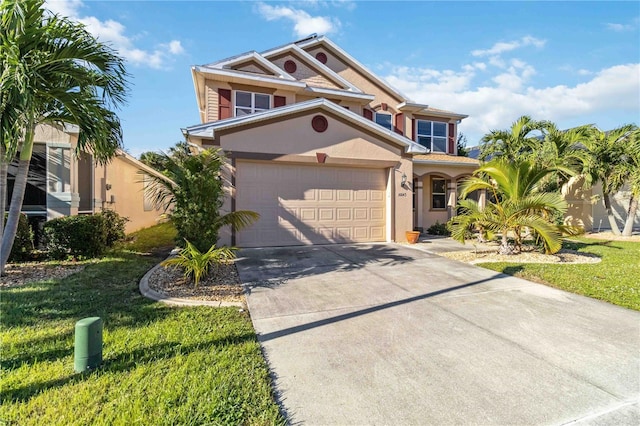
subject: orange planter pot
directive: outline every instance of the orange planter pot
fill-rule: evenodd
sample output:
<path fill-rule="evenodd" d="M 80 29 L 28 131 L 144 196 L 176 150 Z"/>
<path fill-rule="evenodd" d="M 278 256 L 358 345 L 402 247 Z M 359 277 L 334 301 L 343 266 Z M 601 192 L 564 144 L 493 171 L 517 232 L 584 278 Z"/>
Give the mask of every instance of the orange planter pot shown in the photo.
<path fill-rule="evenodd" d="M 418 242 L 420 234 L 420 232 L 416 231 L 406 231 L 406 238 L 409 244 L 414 244 Z"/>

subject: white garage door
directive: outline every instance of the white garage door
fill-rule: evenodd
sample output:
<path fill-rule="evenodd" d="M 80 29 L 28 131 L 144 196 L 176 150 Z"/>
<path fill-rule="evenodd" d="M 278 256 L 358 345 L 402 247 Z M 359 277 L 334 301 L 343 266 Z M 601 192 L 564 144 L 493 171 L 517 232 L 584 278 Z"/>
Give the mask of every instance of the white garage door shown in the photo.
<path fill-rule="evenodd" d="M 361 169 L 318 166 L 287 165 L 267 163 L 238 162 L 236 180 L 236 209 L 241 210 L 254 210 L 262 215 L 258 222 L 237 234 L 236 244 L 241 247 L 299 245 L 306 244 L 327 244 L 341 242 L 366 242 L 385 241 L 386 217 L 385 213 L 386 173 L 385 169 Z"/>

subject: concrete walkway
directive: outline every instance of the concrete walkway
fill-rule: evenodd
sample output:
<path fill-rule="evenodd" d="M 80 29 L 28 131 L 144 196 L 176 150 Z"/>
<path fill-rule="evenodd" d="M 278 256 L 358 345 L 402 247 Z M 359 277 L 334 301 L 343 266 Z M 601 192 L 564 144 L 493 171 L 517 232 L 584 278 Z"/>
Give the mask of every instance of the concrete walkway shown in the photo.
<path fill-rule="evenodd" d="M 247 289 L 250 313 L 274 376 L 278 397 L 292 424 L 392 424 L 396 425 L 453 424 L 640 424 L 640 313 L 436 256 L 431 253 L 393 244 L 364 244 L 241 250 L 237 266 Z"/>

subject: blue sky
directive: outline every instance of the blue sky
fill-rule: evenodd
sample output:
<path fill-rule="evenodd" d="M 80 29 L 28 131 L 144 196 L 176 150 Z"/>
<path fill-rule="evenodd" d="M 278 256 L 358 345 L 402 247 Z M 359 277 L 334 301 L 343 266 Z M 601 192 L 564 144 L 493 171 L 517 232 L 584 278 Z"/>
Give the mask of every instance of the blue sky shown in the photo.
<path fill-rule="evenodd" d="M 208 63 L 251 50 L 261 51 L 302 38 L 312 33 L 325 34 L 357 59 L 415 101 L 469 115 L 460 126 L 472 146 L 490 129 L 506 128 L 520 115 L 527 114 L 536 119 L 553 120 L 561 129 L 591 122 L 606 130 L 626 123 L 640 123 L 640 2 L 403 2 L 334 0 L 297 2 L 277 1 L 195 1 L 115 1 L 49 0 L 46 6 L 53 11 L 84 23 L 100 40 L 109 42 L 127 59 L 132 85 L 128 104 L 119 114 L 123 124 L 126 150 L 136 156 L 145 151 L 165 150 L 182 139 L 181 128 L 198 123 L 199 118 L 189 66 Z"/>

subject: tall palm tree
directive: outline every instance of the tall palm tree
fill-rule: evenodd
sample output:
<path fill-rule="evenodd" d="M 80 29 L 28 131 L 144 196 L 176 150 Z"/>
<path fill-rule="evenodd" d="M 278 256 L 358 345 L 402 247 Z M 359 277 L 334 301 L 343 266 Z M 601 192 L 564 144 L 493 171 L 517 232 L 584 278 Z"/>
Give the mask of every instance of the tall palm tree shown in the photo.
<path fill-rule="evenodd" d="M 482 138 L 482 148 L 479 159 L 483 160 L 498 156 L 513 161 L 526 158 L 536 151 L 541 143 L 539 136 L 550 124 L 548 121 L 536 121 L 528 116 L 520 116 L 511 126 L 509 130 L 492 130 Z"/>
<path fill-rule="evenodd" d="M 586 142 L 587 154 L 582 172 L 585 177 L 585 184 L 590 186 L 599 181 L 602 186 L 602 197 L 612 232 L 616 235 L 620 235 L 621 233 L 611 205 L 611 195 L 622 188 L 628 179 L 637 176 L 639 170 L 630 164 L 629 148 L 638 136 L 639 129 L 636 125 L 631 124 L 622 126 L 607 132 L 593 127 Z"/>
<path fill-rule="evenodd" d="M 630 196 L 629 205 L 627 211 L 627 216 L 622 233 L 623 236 L 631 236 L 637 212 L 640 195 L 640 130 L 636 130 L 626 145 L 626 152 L 625 161 L 618 164 L 621 169 L 618 173 L 622 175 L 620 178 L 624 179 L 626 184 L 628 184 L 630 189 Z"/>
<path fill-rule="evenodd" d="M 127 92 L 127 75 L 122 58 L 110 47 L 101 43 L 80 24 L 45 12 L 42 0 L 3 0 L 0 6 L 0 60 L 2 64 L 0 75 L 0 192 L 0 206 L 4 212 L 7 187 L 7 166 L 18 155 L 18 167 L 6 225 L 0 228 L 2 239 L 0 250 L 0 273 L 2 273 L 14 240 L 27 181 L 27 175 L 32 154 L 36 126 L 43 123 L 61 124 L 66 123 L 79 125 L 78 153 L 89 149 L 98 162 L 105 164 L 122 144 L 122 133 L 119 119 L 113 111 L 124 103 Z"/>
<path fill-rule="evenodd" d="M 259 219 L 259 213 L 246 210 L 240 210 L 223 214 L 221 212 L 225 196 L 223 185 L 222 170 L 226 163 L 226 159 L 221 149 L 210 149 L 204 150 L 189 146 L 180 142 L 169 154 L 161 153 L 154 163 L 164 167 L 160 171 L 168 180 L 155 175 L 143 173 L 150 184 L 147 188 L 156 207 L 171 211 L 170 218 L 177 230 L 177 243 L 183 246 L 185 240 L 190 241 L 200 252 L 205 252 L 217 243 L 220 229 L 225 226 L 231 226 L 237 230 L 247 227 Z"/>
<path fill-rule="evenodd" d="M 451 219 L 452 238 L 464 243 L 469 227 L 501 234 L 502 240 L 499 250 L 500 254 L 509 254 L 519 251 L 525 231 L 529 231 L 539 237 L 543 243 L 546 253 L 556 253 L 561 247 L 561 235 L 565 227 L 553 224 L 553 217 L 558 213 L 566 213 L 567 203 L 558 192 L 540 192 L 540 185 L 545 177 L 557 171 L 571 174 L 571 170 L 564 168 L 544 168 L 524 159 L 513 162 L 503 158 L 498 158 L 484 164 L 475 171 L 473 176 L 463 183 L 459 204 L 460 214 Z M 475 200 L 463 199 L 474 190 L 486 190 L 490 195 L 490 200 L 482 209 Z M 515 239 L 515 248 L 509 244 L 509 235 Z"/>

